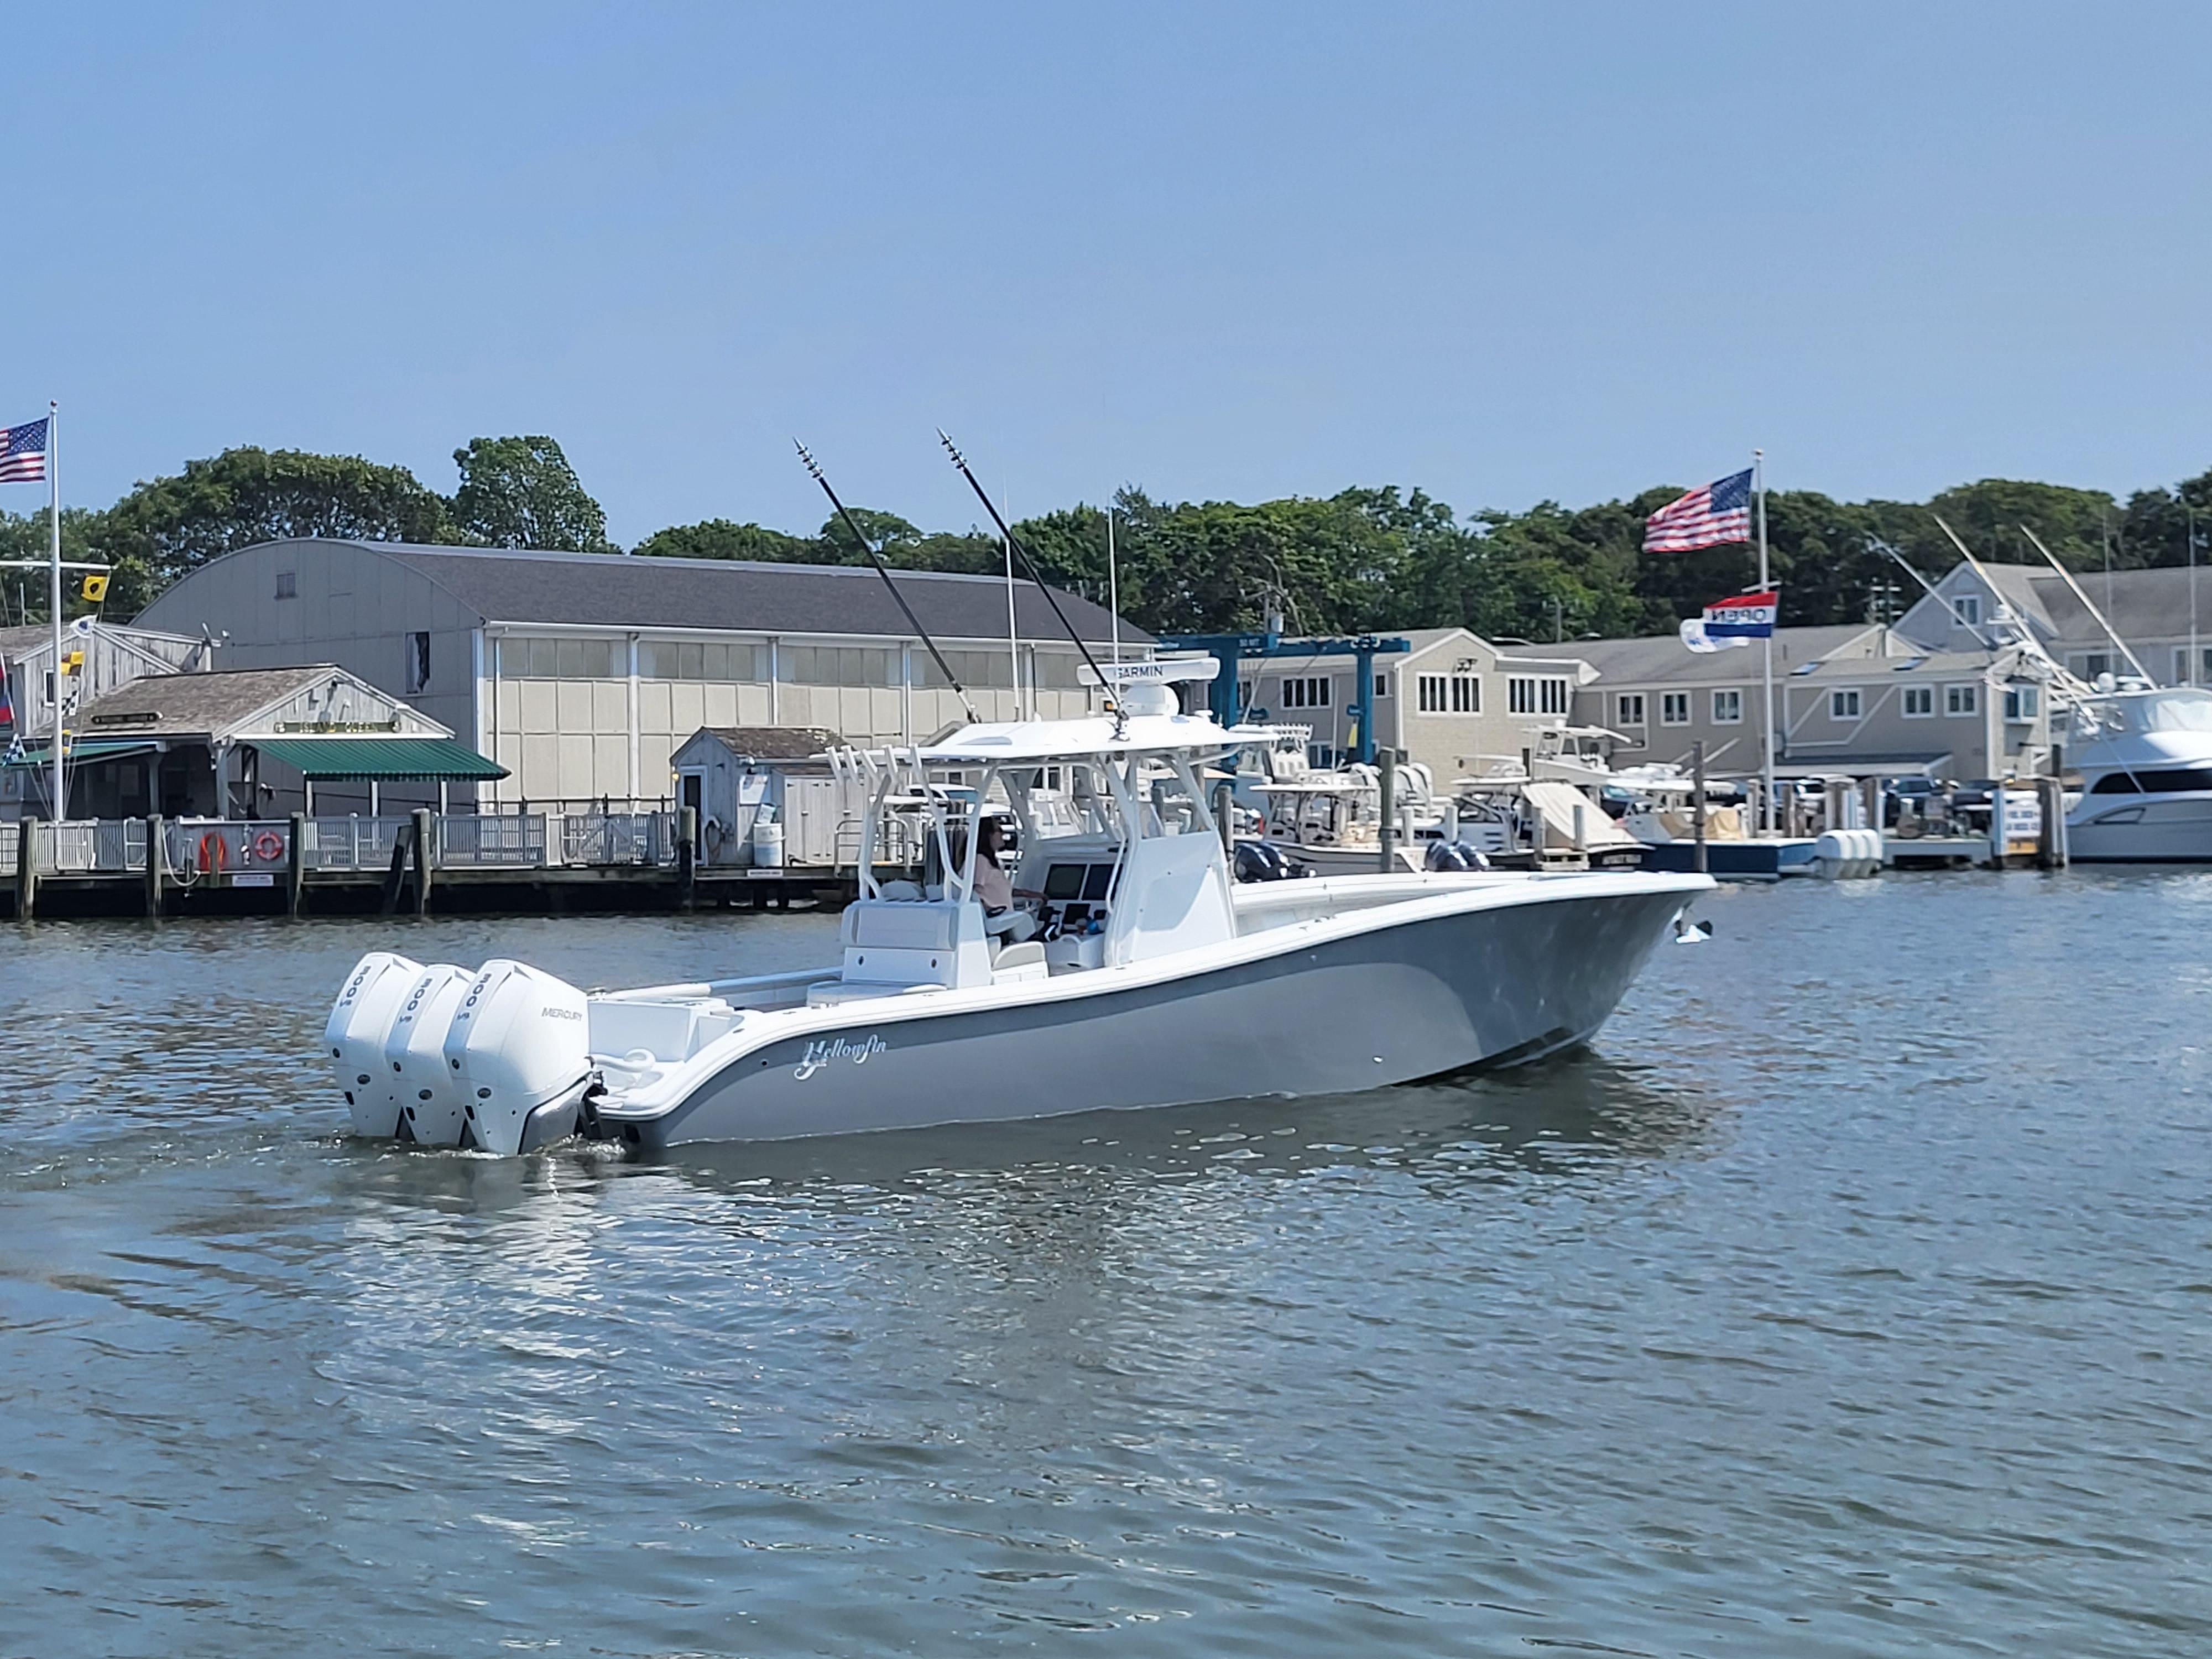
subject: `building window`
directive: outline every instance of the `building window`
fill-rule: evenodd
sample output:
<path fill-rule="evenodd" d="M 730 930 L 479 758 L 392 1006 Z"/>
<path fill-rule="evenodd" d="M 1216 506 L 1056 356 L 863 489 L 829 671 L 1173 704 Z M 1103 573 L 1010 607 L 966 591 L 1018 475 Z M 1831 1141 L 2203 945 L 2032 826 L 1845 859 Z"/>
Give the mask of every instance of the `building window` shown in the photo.
<path fill-rule="evenodd" d="M 1856 688 L 1835 689 L 1830 694 L 1829 715 L 1832 720 L 1855 720 L 1861 718 L 1862 704 L 1860 690 Z"/>
<path fill-rule="evenodd" d="M 1239 708 L 1249 710 L 1253 707 L 1257 695 L 1257 680 L 1239 680 L 1237 690 Z"/>
<path fill-rule="evenodd" d="M 1978 594 L 1963 594 L 1955 597 L 1953 601 L 1954 612 L 1960 623 L 1969 627 L 1978 626 L 1981 620 L 1981 601 Z"/>
<path fill-rule="evenodd" d="M 2112 656 L 2106 653 L 2092 653 L 2075 655 L 2069 659 L 2069 668 L 2081 678 L 2093 682 L 2103 674 L 2114 672 Z"/>
<path fill-rule="evenodd" d="M 1925 685 L 1905 687 L 1902 691 L 1902 712 L 1906 718 L 1921 718 L 1932 717 L 1934 711 L 1934 688 Z"/>
<path fill-rule="evenodd" d="M 1690 695 L 1686 692 L 1668 692 L 1662 694 L 1661 722 L 1663 726 L 1687 726 L 1690 722 Z"/>
<path fill-rule="evenodd" d="M 1007 650 L 947 650 L 943 653 L 952 672 L 963 686 L 972 689 L 1012 689 L 1013 684 L 1012 663 Z M 777 651 L 777 677 L 787 682 L 835 684 L 810 677 L 818 673 L 822 665 L 815 659 L 796 654 L 819 648 L 785 645 Z M 915 656 L 915 667 L 924 689 L 949 689 L 950 683 L 926 649 Z M 803 665 L 806 674 L 797 672 Z"/>
<path fill-rule="evenodd" d="M 1620 694 L 1616 700 L 1617 723 L 1625 727 L 1642 726 L 1645 725 L 1645 701 L 1643 694 Z"/>
<path fill-rule="evenodd" d="M 1715 724 L 1736 724 L 1741 721 L 1741 690 L 1735 689 L 1715 690 L 1711 695 L 1712 718 Z"/>
<path fill-rule="evenodd" d="M 297 598 L 296 573 L 292 571 L 281 571 L 276 574 L 274 598 L 278 600 L 292 599 Z"/>
<path fill-rule="evenodd" d="M 565 639 L 509 636 L 499 640 L 496 668 L 502 678 L 571 680 L 625 678 L 616 673 L 616 641 L 602 639 Z"/>
<path fill-rule="evenodd" d="M 1389 679 L 1385 675 L 1377 674 L 1373 677 L 1372 696 L 1378 699 L 1385 697 L 1389 695 Z"/>
<path fill-rule="evenodd" d="M 2039 702 L 2037 687 L 2030 685 L 2008 687 L 2004 700 L 2004 718 L 2008 721 L 2032 721 L 2039 713 Z"/>
<path fill-rule="evenodd" d="M 1331 680 L 1325 676 L 1285 678 L 1283 682 L 1283 706 L 1289 709 L 1324 708 L 1331 708 Z"/>
<path fill-rule="evenodd" d="M 787 683 L 823 686 L 893 687 L 902 683 L 902 654 L 896 648 L 793 646 L 785 644 L 777 650 L 776 677 Z M 1006 653 L 947 653 L 949 660 L 964 684 L 1011 687 L 1012 665 Z M 997 663 L 995 678 L 970 677 L 970 668 L 988 672 L 994 658 Z M 963 658 L 981 658 L 982 661 L 963 664 Z"/>
<path fill-rule="evenodd" d="M 407 694 L 412 695 L 424 691 L 428 684 L 430 672 L 430 634 L 427 630 L 409 632 L 405 635 L 406 659 L 405 683 Z"/>
<path fill-rule="evenodd" d="M 1480 683 L 1477 678 L 1468 675 L 1454 675 L 1450 682 L 1450 697 L 1452 711 L 1455 714 L 1477 714 L 1480 712 Z"/>
<path fill-rule="evenodd" d="M 1978 687 L 1972 684 L 1957 684 L 1945 686 L 1945 714 L 1949 716 L 1972 716 L 1978 710 Z"/>
<path fill-rule="evenodd" d="M 1565 679 L 1509 678 L 1509 712 L 1516 714 L 1567 713 L 1568 685 Z"/>
<path fill-rule="evenodd" d="M 1417 702 L 1419 712 L 1425 714 L 1445 713 L 1448 697 L 1446 676 L 1439 674 L 1421 674 L 1417 677 Z"/>
<path fill-rule="evenodd" d="M 2200 647 L 2200 659 L 2197 674 L 2193 678 L 2189 674 L 2188 647 L 2174 647 L 2172 653 L 2172 681 L 2179 685 L 2212 684 L 2212 647 Z"/>
<path fill-rule="evenodd" d="M 746 682 L 764 683 L 768 678 L 768 648 L 763 645 L 710 641 L 642 641 L 639 647 L 639 672 L 641 678 L 722 683 Z"/>

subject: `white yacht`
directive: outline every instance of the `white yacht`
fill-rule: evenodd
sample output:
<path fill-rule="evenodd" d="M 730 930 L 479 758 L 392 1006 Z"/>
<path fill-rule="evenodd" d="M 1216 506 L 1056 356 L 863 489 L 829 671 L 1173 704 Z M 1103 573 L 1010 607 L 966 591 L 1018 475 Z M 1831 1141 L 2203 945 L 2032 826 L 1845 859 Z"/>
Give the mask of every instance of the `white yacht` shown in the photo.
<path fill-rule="evenodd" d="M 374 952 L 351 975 L 330 1016 L 325 1045 L 359 1133 L 511 1154 L 580 1131 L 635 1146 L 780 1139 L 1237 1098 L 1345 1091 L 1544 1055 L 1589 1039 L 1611 1013 L 1654 946 L 1711 883 L 1702 875 L 1383 873 L 1237 884 L 1202 783 L 1206 769 L 1276 734 L 1177 714 L 1171 686 L 1122 684 L 1115 714 L 1067 720 L 972 724 L 925 748 L 867 757 L 878 805 L 900 791 L 922 801 L 929 854 L 924 883 L 877 881 L 873 819 L 862 823 L 861 896 L 842 913 L 840 959 L 805 971 L 587 994 L 524 964 L 495 961 L 471 973 Z M 975 849 L 982 816 L 1010 811 L 1022 830 L 1010 906 L 987 912 Z M 1047 823 L 1030 810 L 1047 768 L 1057 769 L 1072 812 Z"/>
<path fill-rule="evenodd" d="M 2069 856 L 2079 861 L 2212 861 L 2212 692 L 2197 689 L 2101 690 L 2075 700 L 2068 767 L 2081 777 L 2081 791 L 2067 814 Z"/>

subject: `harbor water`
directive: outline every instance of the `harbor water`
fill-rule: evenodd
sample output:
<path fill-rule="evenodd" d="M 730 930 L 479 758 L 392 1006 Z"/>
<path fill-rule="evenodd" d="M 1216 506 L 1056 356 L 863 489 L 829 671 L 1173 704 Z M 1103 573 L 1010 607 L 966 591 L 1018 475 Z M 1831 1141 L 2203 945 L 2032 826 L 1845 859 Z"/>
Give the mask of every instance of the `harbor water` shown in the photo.
<path fill-rule="evenodd" d="M 346 966 L 373 945 L 465 963 L 508 953 L 600 985 L 802 965 L 829 953 L 827 915 L 381 922 L 27 923 L 9 934 L 0 1128 L 0 1655 L 1120 1653 L 1123 1654 L 2168 1655 L 2212 1650 L 2212 875 L 2084 870 L 1727 890 L 1702 905 L 1716 938 L 1661 949 L 1595 1050 L 1530 1070 L 1372 1093 L 632 1159 L 590 1147 L 508 1161 L 353 1144 L 317 1051 L 321 1018 Z M 1054 1079 L 1024 1073 L 988 1085 L 1049 1103 Z"/>

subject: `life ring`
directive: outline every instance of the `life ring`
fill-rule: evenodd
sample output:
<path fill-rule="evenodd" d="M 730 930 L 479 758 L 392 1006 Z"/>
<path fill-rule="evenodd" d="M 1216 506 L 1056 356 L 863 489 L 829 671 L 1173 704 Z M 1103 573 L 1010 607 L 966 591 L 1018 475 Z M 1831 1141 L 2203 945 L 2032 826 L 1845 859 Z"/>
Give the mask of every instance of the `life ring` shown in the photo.
<path fill-rule="evenodd" d="M 252 851 L 255 857 L 264 862 L 274 862 L 282 858 L 284 849 L 283 839 L 275 830 L 264 830 L 255 836 L 252 845 Z"/>
<path fill-rule="evenodd" d="M 229 855 L 227 843 L 219 831 L 210 830 L 204 834 L 198 844 L 198 868 L 203 872 L 211 872 L 227 868 L 229 862 Z"/>

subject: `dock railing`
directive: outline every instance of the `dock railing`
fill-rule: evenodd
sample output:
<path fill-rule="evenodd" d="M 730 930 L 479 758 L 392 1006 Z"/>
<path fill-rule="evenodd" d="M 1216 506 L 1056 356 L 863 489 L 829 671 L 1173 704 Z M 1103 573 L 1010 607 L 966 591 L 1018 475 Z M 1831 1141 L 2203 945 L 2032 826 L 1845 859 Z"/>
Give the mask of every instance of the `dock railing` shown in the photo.
<path fill-rule="evenodd" d="M 185 820 L 164 825 L 163 836 L 167 872 L 187 884 L 204 877 L 273 876 L 287 869 L 290 855 L 291 825 L 288 820 Z M 120 821 L 138 830 L 141 845 L 138 862 L 127 867 L 143 871 L 143 823 Z M 67 830 L 78 826 L 65 824 L 58 827 Z"/>
<path fill-rule="evenodd" d="M 635 813 L 569 813 L 559 818 L 561 860 L 564 865 L 603 867 L 624 866 L 667 866 L 675 864 L 675 813 L 656 811 Z"/>
<path fill-rule="evenodd" d="M 448 815 L 437 819 L 434 862 L 439 868 L 542 868 L 546 865 L 547 818 L 544 813 L 511 815 Z"/>

